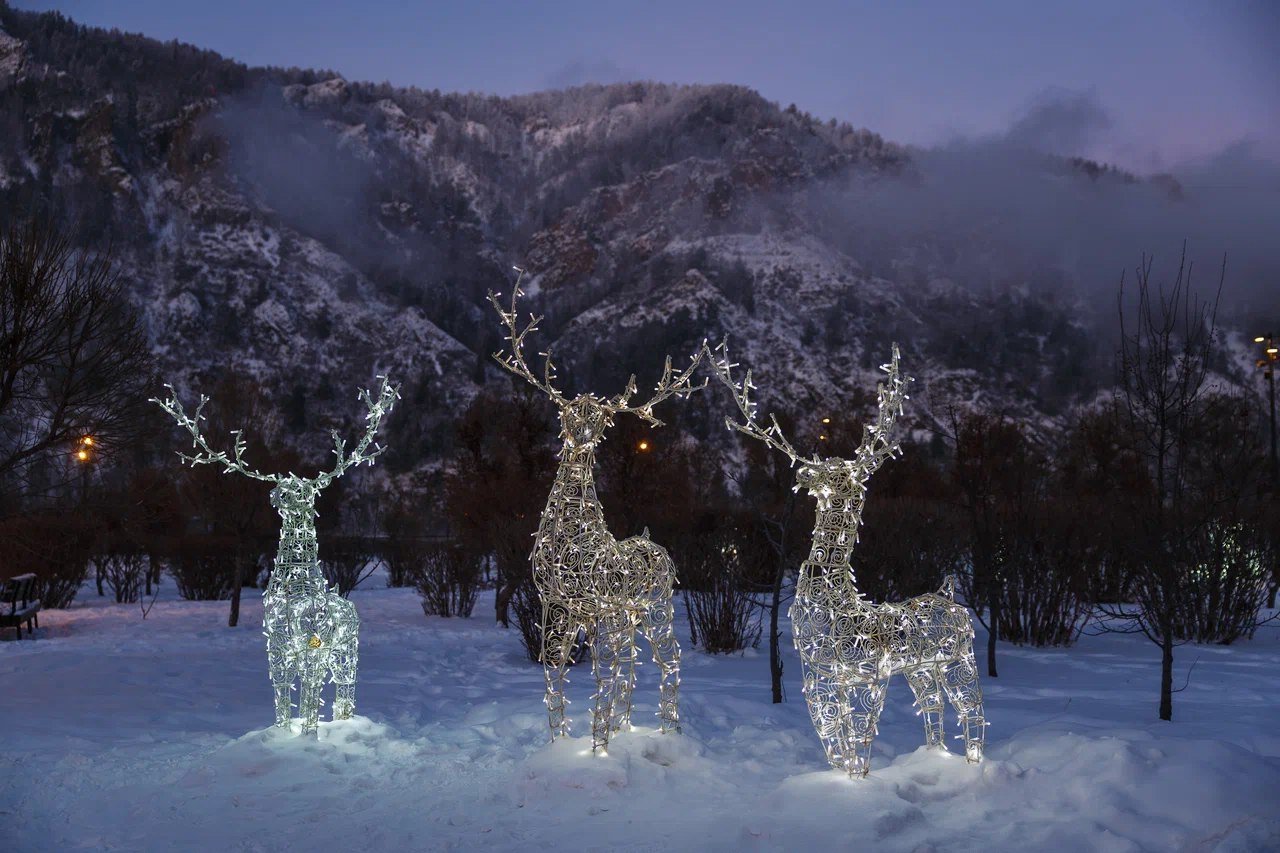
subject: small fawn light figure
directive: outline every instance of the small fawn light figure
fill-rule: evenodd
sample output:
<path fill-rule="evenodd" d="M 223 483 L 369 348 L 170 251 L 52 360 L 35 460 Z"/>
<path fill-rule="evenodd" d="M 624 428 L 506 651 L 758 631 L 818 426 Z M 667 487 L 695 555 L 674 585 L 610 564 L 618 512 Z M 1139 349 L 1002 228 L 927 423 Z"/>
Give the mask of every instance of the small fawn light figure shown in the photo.
<path fill-rule="evenodd" d="M 291 691 L 296 680 L 300 684 L 298 708 L 303 734 L 315 734 L 318 729 L 320 694 L 327 677 L 336 684 L 333 720 L 349 719 L 354 715 L 358 649 L 359 620 L 353 604 L 329 588 L 318 561 L 315 502 L 321 491 L 350 468 L 372 462 L 385 449 L 372 443 L 383 417 L 391 411 L 399 394 L 383 376 L 377 396 L 363 389 L 359 396 L 367 408 L 365 434 L 348 455 L 345 440 L 333 431 L 335 467 L 312 478 L 262 473 L 249 467 L 242 458 L 246 446 L 242 430 L 235 430 L 232 455 L 212 449 L 201 432 L 202 411 L 209 398 L 203 396 L 193 416 L 187 416 L 172 386 L 166 400 L 152 399 L 192 435 L 195 455 L 178 454 L 190 464 L 222 464 L 226 473 L 236 473 L 275 484 L 269 499 L 281 518 L 281 533 L 272 575 L 263 596 L 269 670 L 275 697 L 275 725 L 288 728 L 292 715 Z"/>
<path fill-rule="evenodd" d="M 677 375 L 668 356 L 653 397 L 638 406 L 629 403 L 636 390 L 634 374 L 621 394 L 606 400 L 586 392 L 569 400 L 554 387 L 554 366 L 547 352 L 541 379 L 529 368 L 523 353 L 524 337 L 536 330 L 541 318 L 532 315 L 526 327 L 518 327 L 516 303 L 521 293 L 517 279 L 509 312 L 492 292 L 488 295 L 506 328 L 511 353 L 494 353 L 504 367 L 545 393 L 558 408 L 562 446 L 557 474 L 535 536 L 531 557 L 534 579 L 542 604 L 542 659 L 546 683 L 546 702 L 552 739 L 569 732 L 564 688 L 570 655 L 580 629 L 589 637 L 596 688 L 592 721 L 593 752 L 607 749 L 611 733 L 629 727 L 635 678 L 637 630 L 644 633 L 661 674 L 658 716 L 661 732 L 679 731 L 678 696 L 680 649 L 674 633 L 672 593 L 677 575 L 668 551 L 648 539 L 648 532 L 619 541 L 608 530 L 594 484 L 595 451 L 618 413 L 631 413 L 659 427 L 652 408 L 669 397 L 685 398 L 695 389 L 690 380 L 701 356 L 696 353 L 687 369 Z"/>
<path fill-rule="evenodd" d="M 943 748 L 943 695 L 958 714 L 968 762 L 975 763 L 982 759 L 985 725 L 981 693 L 973 651 L 973 627 L 966 610 L 954 601 L 954 579 L 949 578 L 939 593 L 925 594 L 902 602 L 873 604 L 858 591 L 851 562 L 870 476 L 900 449 L 890 435 L 901 410 L 910 378 L 899 375 L 899 351 L 894 345 L 886 383 L 878 385 L 878 419 L 864 429 L 863 439 L 853 459 L 802 457 L 785 438 L 774 416 L 767 427 L 759 426 L 750 392 L 755 388 L 749 370 L 741 383 L 734 381 L 726 344 L 719 345 L 719 357 L 704 349 L 719 380 L 732 391 L 744 421 L 726 420 L 727 425 L 785 454 L 798 469 L 795 488 L 805 490 L 818 501 L 810 554 L 802 564 L 790 613 L 794 640 L 804 668 L 804 692 L 815 727 L 831 766 L 861 778 L 870 770 L 870 749 L 883 705 L 887 682 L 895 672 L 906 676 L 924 720 L 926 745 Z"/>

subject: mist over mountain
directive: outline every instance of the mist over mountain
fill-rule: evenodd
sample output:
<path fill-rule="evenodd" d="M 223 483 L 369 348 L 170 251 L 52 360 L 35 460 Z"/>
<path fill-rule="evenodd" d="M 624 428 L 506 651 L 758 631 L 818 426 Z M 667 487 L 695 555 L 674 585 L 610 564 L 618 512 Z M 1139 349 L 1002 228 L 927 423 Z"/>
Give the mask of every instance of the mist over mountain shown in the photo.
<path fill-rule="evenodd" d="M 875 133 L 780 106 L 743 87 L 629 83 L 593 85 L 507 98 L 352 82 L 319 70 L 250 68 L 191 46 L 81 27 L 58 15 L 21 13 L 0 4 L 0 208 L 8 218 L 39 207 L 74 225 L 82 246 L 114 245 L 167 376 L 190 394 L 228 370 L 252 375 L 274 393 L 302 447 L 324 453 L 323 430 L 350 411 L 355 389 L 385 371 L 406 383 L 387 462 L 400 471 L 431 463 L 448 451 L 455 416 L 484 384 L 507 381 L 488 356 L 503 343 L 486 291 L 510 293 L 513 264 L 527 268 L 527 308 L 547 315 L 538 349 L 554 346 L 566 390 L 617 393 L 634 370 L 642 386 L 654 382 L 666 353 L 680 360 L 705 338 L 731 337 L 735 354 L 755 368 L 765 401 L 793 411 L 844 411 L 865 401 L 894 340 L 918 383 L 911 417 L 926 430 L 954 403 L 982 402 L 1039 419 L 1057 417 L 1110 382 L 1115 286 L 1122 271 L 1153 252 L 1157 277 L 1172 278 L 1184 239 L 1203 288 L 1215 287 L 1223 253 L 1228 257 L 1223 317 L 1247 330 L 1280 317 L 1280 261 L 1273 242 L 1280 215 L 1280 171 L 1239 148 L 1165 176 L 1141 177 L 1070 156 L 1110 120 L 1091 93 L 1049 92 L 1001 135 L 924 150 L 893 144 Z M 680 416 L 679 429 L 718 436 L 720 402 L 705 395 Z M 1246 377 L 1247 352 L 1220 369 Z"/>

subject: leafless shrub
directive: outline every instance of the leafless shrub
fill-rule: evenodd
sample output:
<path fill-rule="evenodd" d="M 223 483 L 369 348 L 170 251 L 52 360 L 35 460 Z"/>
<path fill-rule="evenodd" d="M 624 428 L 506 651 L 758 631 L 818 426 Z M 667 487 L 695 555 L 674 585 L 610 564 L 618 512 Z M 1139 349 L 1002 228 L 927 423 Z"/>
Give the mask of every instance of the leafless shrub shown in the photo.
<path fill-rule="evenodd" d="M 49 513 L 12 517 L 0 523 L 0 563 L 14 574 L 33 572 L 37 577 L 34 594 L 45 608 L 65 608 L 71 604 L 88 574 L 89 562 L 98 533 L 94 524 L 74 514 L 62 513 Z"/>
<path fill-rule="evenodd" d="M 373 574 L 382 564 L 382 560 L 372 540 L 367 537 L 355 536 L 336 537 L 331 536 L 321 541 L 322 560 L 321 565 L 327 581 L 336 586 L 339 594 L 345 597 L 361 583 Z"/>
<path fill-rule="evenodd" d="M 225 600 L 230 598 L 237 576 L 237 565 L 235 544 L 231 539 L 221 536 L 182 536 L 174 545 L 170 570 L 180 595 L 186 600 Z"/>
<path fill-rule="evenodd" d="M 727 654 L 758 647 L 762 633 L 759 607 L 752 597 L 752 590 L 759 587 L 769 556 L 766 543 L 752 542 L 748 536 L 733 529 L 700 536 L 688 536 L 681 551 L 680 578 L 692 643 L 713 654 Z"/>
<path fill-rule="evenodd" d="M 480 557 L 455 544 L 424 545 L 420 549 L 420 559 L 413 573 L 414 585 L 421 598 L 425 615 L 470 618 L 479 592 L 482 566 Z"/>
<path fill-rule="evenodd" d="M 95 564 L 113 593 L 117 603 L 137 603 L 145 573 L 148 569 L 147 556 L 129 543 L 112 543 L 94 557 Z"/>

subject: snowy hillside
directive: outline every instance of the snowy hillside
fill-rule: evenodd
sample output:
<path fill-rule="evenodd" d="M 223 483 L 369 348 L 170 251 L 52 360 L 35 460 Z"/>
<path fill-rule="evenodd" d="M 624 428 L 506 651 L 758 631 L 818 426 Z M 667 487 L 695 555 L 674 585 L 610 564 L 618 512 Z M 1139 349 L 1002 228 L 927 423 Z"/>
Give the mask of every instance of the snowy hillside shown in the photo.
<path fill-rule="evenodd" d="M 1280 628 L 1268 625 L 1250 643 L 1196 648 L 1198 660 L 1171 724 L 1155 721 L 1158 649 L 1138 636 L 1088 637 L 1066 650 L 1002 649 L 1001 678 L 983 682 L 990 725 L 986 763 L 969 767 L 960 757 L 921 750 L 922 734 L 905 682 L 892 681 L 868 780 L 853 781 L 827 768 L 800 695 L 799 663 L 788 649 L 785 678 L 789 702 L 769 704 L 766 656 L 714 657 L 686 649 L 681 683 L 683 735 L 662 736 L 649 726 L 615 737 L 607 756 L 591 756 L 587 736 L 588 672 L 570 675 L 576 737 L 548 746 L 541 669 L 525 660 L 516 635 L 484 621 L 426 619 L 410 590 L 362 589 L 353 594 L 363 622 L 357 719 L 322 726 L 318 742 L 273 730 L 259 601 L 249 602 L 243 628 L 225 628 L 225 603 L 160 600 L 144 622 L 136 605 L 104 605 L 86 589 L 85 606 L 43 613 L 40 639 L 0 643 L 0 681 L 8 686 L 0 710 L 0 828 L 6 850 L 534 850 L 935 850 L 1260 851 L 1280 848 L 1280 742 L 1274 698 L 1280 688 Z M 637 688 L 637 721 L 649 720 L 656 707 L 656 677 L 647 665 Z"/>
<path fill-rule="evenodd" d="M 530 308 L 548 313 L 542 345 L 555 343 L 569 387 L 613 394 L 635 370 L 643 385 L 655 379 L 663 352 L 688 353 L 703 337 L 732 334 L 769 388 L 790 388 L 790 398 L 834 403 L 869 385 L 892 340 L 900 341 L 912 373 L 927 378 L 913 416 L 922 419 L 953 401 L 988 400 L 1014 413 L 1052 415 L 1093 390 L 1098 370 L 1084 306 L 1058 286 L 1057 272 L 1022 263 L 982 233 L 967 229 L 960 243 L 926 235 L 902 245 L 865 245 L 865 228 L 823 206 L 833 192 L 856 203 L 864 181 L 913 182 L 912 154 L 872 133 L 782 107 L 743 87 L 617 84 L 506 98 L 452 94 L 347 81 L 326 72 L 247 68 L 208 51 L 78 26 L 58 16 L 38 16 L 0 7 L 0 166 L 0 211 L 45 206 L 74 224 L 83 245 L 115 244 L 167 377 L 189 392 L 229 370 L 255 377 L 295 409 L 290 428 L 315 435 L 299 446 L 326 448 L 323 432 L 355 387 L 384 369 L 403 379 L 415 402 L 396 417 L 417 419 L 416 433 L 443 437 L 457 409 L 498 374 L 488 357 L 500 340 L 485 292 L 509 288 L 513 263 L 530 270 Z M 430 462 L 438 439 L 414 456 L 387 461 L 402 470 Z"/>

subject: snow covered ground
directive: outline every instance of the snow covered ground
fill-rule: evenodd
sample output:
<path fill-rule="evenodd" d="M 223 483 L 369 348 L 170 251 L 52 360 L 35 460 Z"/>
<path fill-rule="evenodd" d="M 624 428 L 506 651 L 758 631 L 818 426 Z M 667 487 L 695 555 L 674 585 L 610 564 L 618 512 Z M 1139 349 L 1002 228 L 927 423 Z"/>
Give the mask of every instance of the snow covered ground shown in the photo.
<path fill-rule="evenodd" d="M 799 692 L 799 663 L 788 648 L 786 705 L 770 704 L 765 654 L 716 658 L 685 648 L 682 690 L 683 735 L 661 735 L 650 725 L 616 737 L 606 758 L 589 754 L 589 672 L 570 676 L 576 737 L 548 746 L 540 669 L 525 660 L 516 634 L 491 625 L 491 600 L 482 599 L 473 620 L 426 619 L 412 590 L 368 589 L 353 594 L 363 620 L 357 719 L 323 726 L 317 741 L 274 730 L 257 595 L 249 596 L 241 628 L 225 628 L 227 604 L 173 601 L 171 583 L 144 622 L 136 605 L 105 604 L 87 590 L 72 610 L 43 613 L 39 639 L 0 642 L 0 847 L 7 851 L 100 850 L 775 850 L 1279 850 L 1280 841 L 1280 628 L 1267 625 L 1253 641 L 1230 647 L 1182 647 L 1177 657 L 1178 682 L 1198 658 L 1189 686 L 1175 698 L 1175 723 L 1155 720 L 1159 650 L 1137 636 L 1088 637 L 1068 651 L 1001 648 L 1001 678 L 983 681 L 990 723 L 988 761 L 974 768 L 957 756 L 919 749 L 923 734 L 904 681 L 891 683 L 870 779 L 854 781 L 827 769 Z M 656 667 L 642 667 L 636 720 L 648 724 L 656 708 Z"/>

